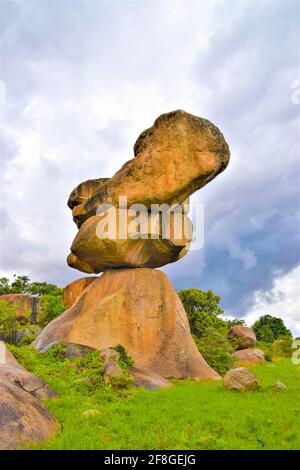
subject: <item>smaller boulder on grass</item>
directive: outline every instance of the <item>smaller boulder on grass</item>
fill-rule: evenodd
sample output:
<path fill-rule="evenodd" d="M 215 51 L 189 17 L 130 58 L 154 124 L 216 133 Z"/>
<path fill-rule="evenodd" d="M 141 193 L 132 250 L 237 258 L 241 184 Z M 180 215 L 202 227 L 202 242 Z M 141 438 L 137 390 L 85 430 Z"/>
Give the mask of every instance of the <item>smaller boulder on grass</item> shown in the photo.
<path fill-rule="evenodd" d="M 274 386 L 275 389 L 278 390 L 286 390 L 287 387 L 286 386 L 283 382 L 279 381 L 278 380 Z"/>
<path fill-rule="evenodd" d="M 237 343 L 237 348 L 238 350 L 243 349 L 250 348 L 254 346 L 256 342 L 256 336 L 254 332 L 249 328 L 244 326 L 238 325 L 236 325 L 229 330 L 228 335 L 228 339 L 232 340 Z"/>
<path fill-rule="evenodd" d="M 249 348 L 245 349 L 239 350 L 235 352 L 235 356 L 237 360 L 238 364 L 259 364 L 263 363 L 265 359 L 265 355 L 263 351 L 259 349 L 252 349 Z"/>
<path fill-rule="evenodd" d="M 231 370 L 227 372 L 224 378 L 224 387 L 228 389 L 240 391 L 254 390 L 258 388 L 257 380 L 256 376 L 253 372 L 248 369 L 244 367 L 239 367 Z"/>

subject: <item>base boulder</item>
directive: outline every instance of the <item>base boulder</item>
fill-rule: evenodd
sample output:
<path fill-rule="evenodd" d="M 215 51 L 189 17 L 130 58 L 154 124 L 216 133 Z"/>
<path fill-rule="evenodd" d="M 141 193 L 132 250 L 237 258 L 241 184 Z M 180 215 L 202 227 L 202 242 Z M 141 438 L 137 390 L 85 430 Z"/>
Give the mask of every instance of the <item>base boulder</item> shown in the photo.
<path fill-rule="evenodd" d="M 120 344 L 124 346 L 134 361 L 135 367 L 152 371 L 166 378 L 171 378 L 220 379 L 219 375 L 209 367 L 197 349 L 191 335 L 186 313 L 177 294 L 165 274 L 155 269 L 142 268 L 138 269 L 122 269 L 108 270 L 85 289 L 74 305 L 47 326 L 35 341 L 36 348 L 40 350 L 54 341 L 79 343 L 101 350 Z"/>

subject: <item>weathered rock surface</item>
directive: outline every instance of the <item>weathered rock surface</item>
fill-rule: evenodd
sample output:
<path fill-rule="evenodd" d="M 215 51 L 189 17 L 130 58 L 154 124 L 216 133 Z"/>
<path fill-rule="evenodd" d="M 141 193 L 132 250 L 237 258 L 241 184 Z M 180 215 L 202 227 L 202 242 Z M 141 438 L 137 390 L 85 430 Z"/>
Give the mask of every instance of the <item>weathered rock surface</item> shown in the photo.
<path fill-rule="evenodd" d="M 246 348 L 248 349 L 244 349 L 236 351 L 235 353 L 236 359 L 237 357 L 238 364 L 240 363 L 247 364 L 245 363 L 254 364 L 258 364 L 264 362 L 265 358 L 264 352 L 259 349 L 252 349 Z"/>
<path fill-rule="evenodd" d="M 102 357 L 105 363 L 106 362 L 118 362 L 120 358 L 120 353 L 115 350 L 110 348 L 106 348 L 100 352 L 100 357 Z"/>
<path fill-rule="evenodd" d="M 40 399 L 45 398 L 52 398 L 56 396 L 55 392 L 47 385 L 41 380 L 33 374 L 20 365 L 14 357 L 6 347 L 5 343 L 0 342 L 1 349 L 0 366 L 0 381 L 9 383 L 12 385 L 16 386 L 29 393 L 35 397 Z"/>
<path fill-rule="evenodd" d="M 133 367 L 129 369 L 129 373 L 133 379 L 133 385 L 136 387 L 142 387 L 147 389 L 151 391 L 156 390 L 162 388 L 170 388 L 173 384 L 167 380 L 154 372 L 145 370 Z"/>
<path fill-rule="evenodd" d="M 32 313 L 32 305 L 31 296 L 26 294 L 6 294 L 0 296 L 0 301 L 4 300 L 8 305 L 16 307 L 16 316 L 18 320 L 24 322 L 22 323 L 26 323 L 29 322 L 31 313 Z"/>
<path fill-rule="evenodd" d="M 64 347 L 64 357 L 68 359 L 75 359 L 75 358 L 84 356 L 89 353 L 95 351 L 95 348 L 92 348 L 88 346 L 80 344 L 70 343 L 56 341 L 54 342 L 49 344 L 39 351 L 42 353 L 46 353 L 47 352 L 53 347 L 60 345 Z"/>
<path fill-rule="evenodd" d="M 67 309 L 71 307 L 85 288 L 98 278 L 96 277 L 83 277 L 81 278 L 76 280 L 68 284 L 63 290 L 62 299 L 65 309 Z"/>
<path fill-rule="evenodd" d="M 258 387 L 256 375 L 248 369 L 244 367 L 239 367 L 231 370 L 227 372 L 224 378 L 224 387 L 230 389 L 242 391 L 250 390 L 254 390 Z"/>
<path fill-rule="evenodd" d="M 149 267 L 153 268 L 162 266 L 169 263 L 175 262 L 187 253 L 189 245 L 192 239 L 192 225 L 190 220 L 184 215 L 179 214 L 179 229 L 177 234 L 175 230 L 174 213 L 170 217 L 170 229 L 169 238 L 166 239 L 162 237 L 161 219 L 159 219 L 156 227 L 151 231 L 151 216 L 147 214 L 145 220 L 146 224 L 145 231 L 141 233 L 148 238 L 134 239 L 135 232 L 131 230 L 130 217 L 127 226 L 127 230 L 125 234 L 119 233 L 119 216 L 120 210 L 116 210 L 118 225 L 117 223 L 116 230 L 110 237 L 104 238 L 99 237 L 99 223 L 101 223 L 102 216 L 95 216 L 91 217 L 82 224 L 74 240 L 71 248 L 72 254 L 76 256 L 76 263 L 73 258 L 67 260 L 69 265 L 85 272 L 88 270 L 93 272 L 98 273 L 110 268 L 135 267 Z M 158 236 L 153 240 L 152 235 Z"/>
<path fill-rule="evenodd" d="M 142 132 L 134 146 L 134 158 L 130 160 L 111 178 L 105 181 L 101 178 L 98 184 L 96 179 L 89 185 L 85 182 L 73 191 L 69 199 L 69 205 L 73 210 L 73 217 L 78 226 L 90 217 L 95 215 L 99 205 L 105 203 L 111 203 L 116 207 L 119 202 L 119 196 L 127 196 L 129 206 L 135 203 L 144 203 L 148 208 L 152 204 L 158 204 L 165 203 L 170 204 L 183 202 L 187 197 L 198 189 L 204 186 L 225 169 L 229 161 L 230 151 L 221 131 L 208 120 L 192 115 L 181 110 L 178 110 L 159 116 L 152 127 Z"/>
<path fill-rule="evenodd" d="M 5 294 L 0 296 L 0 301 L 3 300 L 9 305 L 15 307 L 16 311 L 16 317 L 21 323 L 25 324 L 31 322 L 33 323 L 41 321 L 44 317 L 44 313 L 41 302 L 40 298 L 32 296 L 28 294 Z"/>
<path fill-rule="evenodd" d="M 119 379 L 124 377 L 126 372 L 120 366 L 117 362 L 113 361 L 109 362 L 104 363 L 104 381 L 108 383 L 112 383 L 112 384 Z"/>
<path fill-rule="evenodd" d="M 150 370 L 166 378 L 170 377 L 179 378 L 189 377 L 197 379 L 220 379 L 219 375 L 209 367 L 197 349 L 191 335 L 186 314 L 180 300 L 165 274 L 157 270 L 143 268 L 139 269 L 119 269 L 106 271 L 103 275 L 84 290 L 73 306 L 48 325 L 38 337 L 34 345 L 40 350 L 54 341 L 78 343 L 102 350 L 116 344 L 122 344 L 133 359 L 137 368 Z"/>
<path fill-rule="evenodd" d="M 0 380 L 0 450 L 8 450 L 19 449 L 29 444 L 36 444 L 53 436 L 59 429 L 59 425 L 46 408 L 35 398 L 31 394 L 12 384 L 7 381 Z"/>
<path fill-rule="evenodd" d="M 18 449 L 30 443 L 37 443 L 50 437 L 59 429 L 59 425 L 46 408 L 40 404 L 37 398 L 51 398 L 55 396 L 54 392 L 45 383 L 22 367 L 7 348 L 4 342 L 0 342 L 0 449 Z"/>
<path fill-rule="evenodd" d="M 256 336 L 254 332 L 249 328 L 244 326 L 238 325 L 236 325 L 229 330 L 228 337 L 229 339 L 233 339 L 237 341 L 237 347 L 238 349 L 242 349 L 249 348 L 255 345 L 256 341 Z"/>

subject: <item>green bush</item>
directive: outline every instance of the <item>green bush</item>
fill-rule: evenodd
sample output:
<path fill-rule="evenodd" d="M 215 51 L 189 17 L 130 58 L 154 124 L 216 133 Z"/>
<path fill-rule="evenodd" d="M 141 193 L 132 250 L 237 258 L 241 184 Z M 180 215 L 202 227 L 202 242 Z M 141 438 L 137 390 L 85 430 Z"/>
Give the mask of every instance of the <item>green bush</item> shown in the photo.
<path fill-rule="evenodd" d="M 265 343 L 260 341 L 257 341 L 255 347 L 255 348 L 260 349 L 264 352 L 265 356 L 265 360 L 269 362 L 272 362 L 273 358 L 273 354 L 272 347 L 269 343 Z"/>
<path fill-rule="evenodd" d="M 41 303 L 44 315 L 43 316 L 43 320 L 39 323 L 43 326 L 45 326 L 64 311 L 64 306 L 60 295 L 46 294 L 41 297 Z"/>
<path fill-rule="evenodd" d="M 290 358 L 292 355 L 293 350 L 292 349 L 292 339 L 287 338 L 283 338 L 275 341 L 272 344 L 271 349 L 274 357 L 279 358 Z"/>
<path fill-rule="evenodd" d="M 20 325 L 20 324 L 17 318 L 17 312 L 16 307 L 7 304 L 6 300 L 0 300 L 0 335 L 3 339 L 5 341 L 9 343 L 15 343 L 16 339 L 16 330 Z"/>
<path fill-rule="evenodd" d="M 126 350 L 122 345 L 119 344 L 111 348 L 120 353 L 119 365 L 123 368 L 128 368 L 132 367 L 134 363 L 133 359 L 129 356 Z"/>
<path fill-rule="evenodd" d="M 217 331 L 212 328 L 207 329 L 205 336 L 201 338 L 194 337 L 197 346 L 199 350 L 210 367 L 211 367 L 221 375 L 223 376 L 229 370 L 235 366 L 236 360 L 234 354 L 234 350 L 229 340 Z"/>

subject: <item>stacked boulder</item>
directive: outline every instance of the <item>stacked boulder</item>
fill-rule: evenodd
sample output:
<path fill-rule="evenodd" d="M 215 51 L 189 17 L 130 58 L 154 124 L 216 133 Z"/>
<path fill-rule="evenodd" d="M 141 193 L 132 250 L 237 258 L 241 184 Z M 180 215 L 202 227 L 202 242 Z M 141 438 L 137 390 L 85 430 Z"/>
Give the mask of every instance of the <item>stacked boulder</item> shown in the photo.
<path fill-rule="evenodd" d="M 225 169 L 229 161 L 229 148 L 221 132 L 209 121 L 179 110 L 159 116 L 152 127 L 142 132 L 134 146 L 134 158 L 130 160 L 111 178 L 100 178 L 83 182 L 73 190 L 68 200 L 78 232 L 73 242 L 67 261 L 70 266 L 83 272 L 93 274 L 103 273 L 100 277 L 87 281 L 80 280 L 73 282 L 65 297 L 66 311 L 46 327 L 36 341 L 36 346 L 39 350 L 56 341 L 78 343 L 102 350 L 118 343 L 125 347 L 139 369 L 154 372 L 163 377 L 206 379 L 219 379 L 218 374 L 209 367 L 199 352 L 192 338 L 186 314 L 180 300 L 166 275 L 155 269 L 178 260 L 188 252 L 192 236 L 192 224 L 187 215 L 189 195 L 204 186 Z M 153 225 L 152 211 L 153 205 L 176 205 L 177 211 L 182 214 L 183 234 L 177 236 L 175 215 L 170 211 L 170 229 L 166 237 L 163 231 L 163 223 L 160 214 Z M 103 206 L 113 210 L 117 221 L 116 233 L 110 233 L 105 237 L 100 237 L 98 231 L 103 219 Z M 136 237 L 132 207 L 143 205 L 146 209 L 140 222 L 140 234 Z"/>
<path fill-rule="evenodd" d="M 236 325 L 230 329 L 228 334 L 228 338 L 235 343 L 237 350 L 235 354 L 238 364 L 256 364 L 264 362 L 265 357 L 263 352 L 259 349 L 254 349 L 256 342 L 256 336 L 253 330 L 247 327 L 239 325 Z"/>

